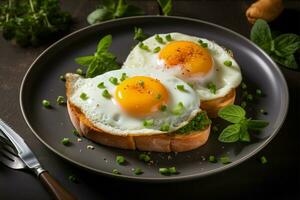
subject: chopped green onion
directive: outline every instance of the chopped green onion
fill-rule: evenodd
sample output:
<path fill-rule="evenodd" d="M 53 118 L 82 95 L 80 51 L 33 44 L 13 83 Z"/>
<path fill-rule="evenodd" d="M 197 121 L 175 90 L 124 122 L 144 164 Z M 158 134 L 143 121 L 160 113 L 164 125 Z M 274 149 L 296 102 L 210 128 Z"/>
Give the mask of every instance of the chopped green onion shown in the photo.
<path fill-rule="evenodd" d="M 78 136 L 76 137 L 80 137 L 80 135 L 78 131 L 76 130 L 72 130 L 73 135 Z"/>
<path fill-rule="evenodd" d="M 118 79 L 115 77 L 110 77 L 109 80 L 112 84 L 117 85 L 118 85 Z"/>
<path fill-rule="evenodd" d="M 161 44 L 165 44 L 164 40 L 163 42 L 163 38 L 162 38 L 158 35 L 156 35 L 155 38 L 156 41 Z"/>
<path fill-rule="evenodd" d="M 195 86 L 191 83 L 186 83 L 192 88 Z"/>
<path fill-rule="evenodd" d="M 80 96 L 81 99 L 85 101 L 86 100 L 89 98 L 86 93 L 81 93 Z"/>
<path fill-rule="evenodd" d="M 228 60 L 226 60 L 225 62 L 224 60 L 224 65 L 229 67 L 232 66 L 232 61 Z"/>
<path fill-rule="evenodd" d="M 156 47 L 153 51 L 153 53 L 157 53 L 162 49 L 160 47 Z"/>
<path fill-rule="evenodd" d="M 232 162 L 230 160 L 229 157 L 225 156 L 223 157 L 221 157 L 220 160 L 222 164 L 228 164 Z"/>
<path fill-rule="evenodd" d="M 159 168 L 159 173 L 163 175 L 169 175 L 169 169 L 167 168 Z"/>
<path fill-rule="evenodd" d="M 263 156 L 260 158 L 260 162 L 263 164 L 266 164 L 268 162 L 265 156 Z"/>
<path fill-rule="evenodd" d="M 243 90 L 247 89 L 247 85 L 243 82 L 242 81 L 241 86 Z"/>
<path fill-rule="evenodd" d="M 210 84 L 209 82 L 207 86 L 208 88 L 212 94 L 216 94 L 216 89 L 217 91 L 216 86 L 215 84 L 211 82 Z"/>
<path fill-rule="evenodd" d="M 170 126 L 169 125 L 168 123 L 165 123 L 161 125 L 160 130 L 161 131 L 169 131 Z"/>
<path fill-rule="evenodd" d="M 44 100 L 43 99 L 42 104 L 45 108 L 51 108 L 51 106 L 50 101 L 46 100 Z"/>
<path fill-rule="evenodd" d="M 207 48 L 208 46 L 208 44 L 207 43 L 203 43 L 200 45 L 204 48 Z"/>
<path fill-rule="evenodd" d="M 216 163 L 217 161 L 216 157 L 212 155 L 210 155 L 208 159 L 208 161 L 212 163 Z"/>
<path fill-rule="evenodd" d="M 139 43 L 139 48 L 140 48 L 146 51 L 151 52 L 151 51 L 147 45 L 146 45 L 142 42 Z"/>
<path fill-rule="evenodd" d="M 103 89 L 106 88 L 104 84 L 104 82 L 100 82 L 97 86 L 99 89 Z"/>
<path fill-rule="evenodd" d="M 117 157 L 116 155 L 116 162 L 120 165 L 125 164 L 126 160 L 125 159 L 123 156 L 118 155 Z"/>
<path fill-rule="evenodd" d="M 61 81 L 66 81 L 65 76 L 64 75 L 60 75 L 60 77 L 59 77 Z"/>
<path fill-rule="evenodd" d="M 172 174 L 177 174 L 178 173 L 175 167 L 171 167 L 169 168 L 168 169 L 169 173 Z"/>
<path fill-rule="evenodd" d="M 84 74 L 82 69 L 78 68 L 77 70 L 76 68 L 76 73 L 79 75 L 83 75 Z"/>
<path fill-rule="evenodd" d="M 166 105 L 161 105 L 160 107 L 160 111 L 164 111 L 162 112 L 166 111 L 167 107 Z"/>
<path fill-rule="evenodd" d="M 185 92 L 186 91 L 184 85 L 177 85 L 177 89 L 183 92 Z"/>
<path fill-rule="evenodd" d="M 241 102 L 241 107 L 244 108 L 247 106 L 247 103 L 244 101 Z"/>
<path fill-rule="evenodd" d="M 64 97 L 62 96 L 58 96 L 56 101 L 57 101 L 58 104 L 64 104 L 65 102 Z"/>
<path fill-rule="evenodd" d="M 165 39 L 168 41 L 172 41 L 173 40 L 170 34 L 169 34 L 165 36 Z"/>
<path fill-rule="evenodd" d="M 156 99 L 161 99 L 162 95 L 161 94 L 157 94 L 156 97 Z"/>
<path fill-rule="evenodd" d="M 262 91 L 260 89 L 256 89 L 256 95 L 258 96 L 262 96 Z"/>
<path fill-rule="evenodd" d="M 68 145 L 72 144 L 71 143 L 69 138 L 63 138 L 61 141 L 62 144 L 67 146 Z"/>
<path fill-rule="evenodd" d="M 133 171 L 135 175 L 139 175 L 143 174 L 143 172 L 141 168 L 135 168 Z"/>
<path fill-rule="evenodd" d="M 139 155 L 139 160 L 141 160 L 145 162 L 149 162 L 151 159 L 152 158 L 148 155 L 144 153 L 143 153 Z"/>
<path fill-rule="evenodd" d="M 107 89 L 106 89 L 102 92 L 102 96 L 108 99 L 112 98 L 111 97 L 111 94 L 109 93 Z"/>
<path fill-rule="evenodd" d="M 113 169 L 112 172 L 113 174 L 117 174 L 117 175 L 121 174 L 117 169 Z"/>
<path fill-rule="evenodd" d="M 176 107 L 172 110 L 172 113 L 175 115 L 179 115 L 183 113 L 181 112 L 183 112 L 185 108 L 182 102 L 179 102 Z"/>
<path fill-rule="evenodd" d="M 126 73 L 122 73 L 122 75 L 120 79 L 120 81 L 123 81 L 127 79 L 128 77 Z"/>
<path fill-rule="evenodd" d="M 144 127 L 150 127 L 154 125 L 154 120 L 152 119 L 147 119 L 149 120 L 144 120 L 143 123 Z"/>
<path fill-rule="evenodd" d="M 201 39 L 199 40 L 198 41 L 199 44 L 203 44 L 203 42 Z"/>
<path fill-rule="evenodd" d="M 253 99 L 253 95 L 252 94 L 248 94 L 246 98 L 248 101 L 252 101 Z"/>
<path fill-rule="evenodd" d="M 138 83 L 141 87 L 144 87 L 144 81 L 143 80 L 139 80 Z"/>

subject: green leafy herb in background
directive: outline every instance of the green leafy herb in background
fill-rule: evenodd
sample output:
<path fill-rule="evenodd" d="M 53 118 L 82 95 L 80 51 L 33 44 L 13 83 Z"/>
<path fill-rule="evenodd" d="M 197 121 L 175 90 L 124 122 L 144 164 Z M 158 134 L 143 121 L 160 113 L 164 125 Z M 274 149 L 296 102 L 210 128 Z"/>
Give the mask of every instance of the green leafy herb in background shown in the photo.
<path fill-rule="evenodd" d="M 157 0 L 158 4 L 159 4 L 164 15 L 166 15 L 166 16 L 171 14 L 172 8 L 172 0 Z"/>
<path fill-rule="evenodd" d="M 93 24 L 101 22 L 106 20 L 124 17 L 131 16 L 141 15 L 145 13 L 139 8 L 135 6 L 129 4 L 124 0 L 118 0 L 117 2 L 114 0 L 102 0 L 102 5 L 101 5 L 95 10 L 88 15 L 87 20 L 89 24 Z"/>
<path fill-rule="evenodd" d="M 8 0 L 6 3 L 0 4 L 0 29 L 5 39 L 14 41 L 21 46 L 38 45 L 48 40 L 54 36 L 69 29 L 71 21 L 71 14 L 61 11 L 58 0 L 25 0 L 21 1 L 13 0 Z"/>
<path fill-rule="evenodd" d="M 121 68 L 120 67 L 116 61 L 116 56 L 109 52 L 108 49 L 110 46 L 112 42 L 112 36 L 110 35 L 106 35 L 98 43 L 96 51 L 94 55 L 88 56 L 79 57 L 75 59 L 76 63 L 77 63 L 82 66 L 87 67 L 86 77 L 91 78 L 109 71 Z"/>
<path fill-rule="evenodd" d="M 246 112 L 242 107 L 235 105 L 230 105 L 223 108 L 218 112 L 218 116 L 227 121 L 233 123 L 225 128 L 221 133 L 218 138 L 219 141 L 226 143 L 230 143 L 240 141 L 249 142 L 250 140 L 250 136 L 248 130 L 260 130 L 268 125 L 268 122 L 263 120 L 253 120 L 250 118 L 246 118 Z"/>
<path fill-rule="evenodd" d="M 266 21 L 262 20 L 263 19 L 258 19 L 252 28 L 250 37 L 252 41 L 262 48 L 265 52 L 269 54 L 274 61 L 286 67 L 295 69 L 298 68 L 298 65 L 295 58 L 294 54 L 300 47 L 300 36 L 295 34 L 282 34 L 274 38 L 272 36 L 270 28 Z"/>
<path fill-rule="evenodd" d="M 143 31 L 142 28 L 134 27 L 134 40 L 140 41 L 141 42 L 146 39 L 148 38 L 148 34 L 147 36 Z"/>

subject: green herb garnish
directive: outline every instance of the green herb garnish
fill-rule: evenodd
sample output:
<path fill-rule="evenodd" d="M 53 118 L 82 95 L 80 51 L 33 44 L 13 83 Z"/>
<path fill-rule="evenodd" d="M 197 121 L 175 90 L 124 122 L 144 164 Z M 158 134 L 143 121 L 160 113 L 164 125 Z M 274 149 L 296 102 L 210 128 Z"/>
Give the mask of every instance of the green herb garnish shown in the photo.
<path fill-rule="evenodd" d="M 120 175 L 121 174 L 117 169 L 113 169 L 112 172 L 113 174 Z"/>
<path fill-rule="evenodd" d="M 200 45 L 204 48 L 207 48 L 208 46 L 208 44 L 207 43 L 203 43 Z"/>
<path fill-rule="evenodd" d="M 155 37 L 155 39 L 158 43 L 163 44 L 165 44 L 165 42 L 164 42 L 162 37 L 161 37 L 157 34 Z"/>
<path fill-rule="evenodd" d="M 229 67 L 232 66 L 232 61 L 228 60 L 225 60 L 227 61 L 224 61 L 223 65 L 224 63 L 224 65 Z"/>
<path fill-rule="evenodd" d="M 263 157 L 260 157 L 260 161 L 262 164 L 266 164 L 268 162 L 265 156 L 261 156 Z"/>
<path fill-rule="evenodd" d="M 230 158 L 226 156 L 224 156 L 220 158 L 220 162 L 223 164 L 227 164 L 231 163 Z"/>
<path fill-rule="evenodd" d="M 147 163 L 148 162 L 151 160 L 151 157 L 148 155 L 144 153 L 143 153 L 139 155 L 139 160 L 141 160 Z"/>
<path fill-rule="evenodd" d="M 168 41 L 172 41 L 173 40 L 170 34 L 167 34 L 165 37 L 166 40 Z"/>
<path fill-rule="evenodd" d="M 102 96 L 108 99 L 112 98 L 111 97 L 111 94 L 108 92 L 109 91 L 105 89 L 102 93 Z"/>
<path fill-rule="evenodd" d="M 159 99 L 157 100 L 161 99 L 162 95 L 161 94 L 157 94 L 156 97 L 156 99 Z"/>
<path fill-rule="evenodd" d="M 160 107 L 160 111 L 162 111 L 163 112 L 167 110 L 167 106 L 165 105 L 161 105 Z"/>
<path fill-rule="evenodd" d="M 300 36 L 295 34 L 282 34 L 274 38 L 273 37 L 269 26 L 266 21 L 262 20 L 263 19 L 258 19 L 253 26 L 251 32 L 250 36 L 251 40 L 264 50 L 268 54 L 269 54 L 274 61 L 286 67 L 295 69 L 299 67 L 297 63 L 294 55 L 296 51 L 300 48 Z"/>
<path fill-rule="evenodd" d="M 178 173 L 175 167 L 172 167 L 168 168 L 170 174 L 177 174 Z"/>
<path fill-rule="evenodd" d="M 179 129 L 178 130 L 176 133 L 179 134 L 189 133 L 193 131 L 195 131 L 202 130 L 206 128 L 211 124 L 211 120 L 208 117 L 206 112 L 200 112 L 186 125 Z"/>
<path fill-rule="evenodd" d="M 162 49 L 160 47 L 156 47 L 153 51 L 153 53 L 157 53 Z"/>
<path fill-rule="evenodd" d="M 76 74 L 80 75 L 84 75 L 83 70 L 79 68 L 77 69 L 76 70 Z"/>
<path fill-rule="evenodd" d="M 215 84 L 211 82 L 210 84 L 209 82 L 207 86 L 208 88 L 212 94 L 216 94 L 216 91 L 217 89 Z"/>
<path fill-rule="evenodd" d="M 217 161 L 216 157 L 212 155 L 210 157 L 209 155 L 208 161 L 212 163 L 216 163 Z"/>
<path fill-rule="evenodd" d="M 187 91 L 184 86 L 185 85 L 178 85 L 176 86 L 179 91 L 186 92 Z"/>
<path fill-rule="evenodd" d="M 163 175 L 165 175 L 178 174 L 179 173 L 176 169 L 176 167 L 171 167 L 169 168 L 159 168 L 159 173 Z"/>
<path fill-rule="evenodd" d="M 66 81 L 65 76 L 64 75 L 60 75 L 60 77 L 59 77 L 61 81 Z"/>
<path fill-rule="evenodd" d="M 146 45 L 142 42 L 139 43 L 139 48 L 140 48 L 148 52 L 152 52 L 151 51 L 147 45 Z"/>
<path fill-rule="evenodd" d="M 109 80 L 113 85 L 118 85 L 119 83 L 118 84 L 118 79 L 115 77 L 110 77 Z"/>
<path fill-rule="evenodd" d="M 248 94 L 246 97 L 246 100 L 249 101 L 253 101 L 253 95 L 252 94 Z"/>
<path fill-rule="evenodd" d="M 172 11 L 172 0 L 157 0 L 158 3 L 162 12 L 165 16 L 170 15 Z"/>
<path fill-rule="evenodd" d="M 125 164 L 126 160 L 123 156 L 118 155 L 117 157 L 116 155 L 116 162 L 120 165 L 121 165 Z"/>
<path fill-rule="evenodd" d="M 141 9 L 133 5 L 129 4 L 124 0 L 117 0 L 119 1 L 111 0 L 103 0 L 101 5 L 95 10 L 88 15 L 87 20 L 89 24 L 93 24 L 97 23 L 111 19 L 114 19 L 123 17 L 132 16 L 143 15 L 144 13 Z"/>
<path fill-rule="evenodd" d="M 89 98 L 86 93 L 81 93 L 80 96 L 81 99 L 85 101 L 86 100 Z"/>
<path fill-rule="evenodd" d="M 227 143 L 230 143 L 238 141 L 244 141 L 249 142 L 250 140 L 250 136 L 248 132 L 248 130 L 260 130 L 268 125 L 268 122 L 263 120 L 252 120 L 251 118 L 247 119 L 245 110 L 240 106 L 236 105 L 229 105 L 219 110 L 218 115 L 218 116 L 227 121 L 233 123 L 233 124 L 226 127 L 221 133 L 218 138 L 219 141 Z"/>
<path fill-rule="evenodd" d="M 140 87 L 144 87 L 144 81 L 143 80 L 139 80 L 138 83 Z"/>
<path fill-rule="evenodd" d="M 72 134 L 76 136 L 76 137 L 80 137 L 80 135 L 78 131 L 76 130 L 72 130 Z"/>
<path fill-rule="evenodd" d="M 88 78 L 92 78 L 98 75 L 105 73 L 105 72 L 115 70 L 120 68 L 116 61 L 116 56 L 109 52 L 108 49 L 111 45 L 112 41 L 112 36 L 110 35 L 105 35 L 99 42 L 97 46 L 96 52 L 91 56 L 87 56 L 79 57 L 75 59 L 76 63 L 84 67 L 87 67 L 86 76 Z"/>
<path fill-rule="evenodd" d="M 65 100 L 63 96 L 58 96 L 56 100 L 57 103 L 61 105 L 65 103 Z"/>
<path fill-rule="evenodd" d="M 50 101 L 46 100 L 44 100 L 43 99 L 42 104 L 45 108 L 51 108 L 51 106 Z"/>
<path fill-rule="evenodd" d="M 161 131 L 169 131 L 170 126 L 169 123 L 165 123 L 161 125 L 160 130 Z"/>
<path fill-rule="evenodd" d="M 263 110 L 265 109 L 260 109 L 260 113 L 266 115 L 267 115 L 267 111 Z"/>
<path fill-rule="evenodd" d="M 172 113 L 172 114 L 177 115 L 178 115 L 182 114 L 185 108 L 182 102 L 180 102 L 173 108 Z"/>
<path fill-rule="evenodd" d="M 121 82 L 127 79 L 128 77 L 126 73 L 122 73 L 120 80 Z"/>
<path fill-rule="evenodd" d="M 79 179 L 74 175 L 69 175 L 68 180 L 74 183 L 79 183 Z"/>
<path fill-rule="evenodd" d="M 144 127 L 150 127 L 154 125 L 154 120 L 152 119 L 147 119 L 149 120 L 144 120 L 143 123 Z"/>
<path fill-rule="evenodd" d="M 135 175 L 140 175 L 144 173 L 141 168 L 135 168 L 133 171 Z"/>
<path fill-rule="evenodd" d="M 148 38 L 148 36 L 144 34 L 143 30 L 141 29 L 143 28 L 134 27 L 134 40 L 140 41 L 141 42 L 146 39 Z"/>
<path fill-rule="evenodd" d="M 245 90 L 247 89 L 247 85 L 243 82 L 241 84 L 242 89 Z"/>
<path fill-rule="evenodd" d="M 260 89 L 256 89 L 256 95 L 258 96 L 262 96 L 262 91 Z"/>
<path fill-rule="evenodd" d="M 62 144 L 66 146 L 70 145 L 71 143 L 69 138 L 63 138 L 61 141 Z"/>
<path fill-rule="evenodd" d="M 99 89 L 103 89 L 106 88 L 104 84 L 104 82 L 100 82 L 97 86 Z"/>

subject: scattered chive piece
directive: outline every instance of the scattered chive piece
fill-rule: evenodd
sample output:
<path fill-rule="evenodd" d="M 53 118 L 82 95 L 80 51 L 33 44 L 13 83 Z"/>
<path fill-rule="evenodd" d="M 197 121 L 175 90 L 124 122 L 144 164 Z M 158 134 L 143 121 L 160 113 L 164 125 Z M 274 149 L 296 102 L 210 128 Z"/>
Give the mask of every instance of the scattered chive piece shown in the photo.
<path fill-rule="evenodd" d="M 69 138 L 63 138 L 61 141 L 62 144 L 67 146 L 68 145 L 72 144 L 71 143 Z"/>
<path fill-rule="evenodd" d="M 159 173 L 163 175 L 169 175 L 169 171 L 168 168 L 159 168 Z"/>
<path fill-rule="evenodd" d="M 125 74 L 127 73 L 122 73 L 120 80 L 121 81 L 123 81 L 129 77 Z"/>
<path fill-rule="evenodd" d="M 114 174 L 119 174 L 117 175 L 121 174 L 117 169 L 113 169 L 112 172 Z"/>
<path fill-rule="evenodd" d="M 139 48 L 140 48 L 146 51 L 150 52 L 151 51 L 147 45 L 146 45 L 142 42 L 139 43 Z"/>
<path fill-rule="evenodd" d="M 72 130 L 73 135 L 78 136 L 76 137 L 80 137 L 80 135 L 78 131 L 76 130 Z"/>
<path fill-rule="evenodd" d="M 157 94 L 156 97 L 156 99 L 159 99 L 163 96 L 161 94 Z"/>
<path fill-rule="evenodd" d="M 149 162 L 151 159 L 152 158 L 148 155 L 144 153 L 143 153 L 139 155 L 139 160 L 141 160 L 145 162 Z"/>
<path fill-rule="evenodd" d="M 225 156 L 223 157 L 221 157 L 220 160 L 222 164 L 228 164 L 232 162 L 230 160 L 229 157 Z"/>
<path fill-rule="evenodd" d="M 208 83 L 207 88 L 208 86 L 208 88 L 212 94 L 216 94 L 216 89 L 217 91 L 216 86 L 214 83 Z"/>
<path fill-rule="evenodd" d="M 164 112 L 165 110 L 166 112 L 167 106 L 165 105 L 161 105 L 160 107 L 160 111 Z"/>
<path fill-rule="evenodd" d="M 216 163 L 217 161 L 216 157 L 212 155 L 210 155 L 208 159 L 208 161 L 212 163 Z"/>
<path fill-rule="evenodd" d="M 207 48 L 208 46 L 208 44 L 207 43 L 203 43 L 200 45 L 204 48 Z"/>
<path fill-rule="evenodd" d="M 165 123 L 161 125 L 160 130 L 163 131 L 168 131 L 169 129 L 170 128 L 168 123 Z"/>
<path fill-rule="evenodd" d="M 96 86 L 100 89 L 106 88 L 104 84 L 104 82 L 101 82 Z"/>
<path fill-rule="evenodd" d="M 198 41 L 199 44 L 203 44 L 203 42 L 201 39 L 199 40 Z"/>
<path fill-rule="evenodd" d="M 62 96 L 58 96 L 56 101 L 57 101 L 58 104 L 64 104 L 65 102 L 64 97 Z"/>
<path fill-rule="evenodd" d="M 268 162 L 265 156 L 261 156 L 263 157 L 260 157 L 260 161 L 262 164 L 266 164 Z"/>
<path fill-rule="evenodd" d="M 168 169 L 169 173 L 172 174 L 177 174 L 178 173 L 175 167 L 171 167 L 169 168 Z"/>
<path fill-rule="evenodd" d="M 83 75 L 83 70 L 79 68 L 77 70 L 76 68 L 76 73 L 79 75 Z"/>
<path fill-rule="evenodd" d="M 66 81 L 65 76 L 64 75 L 60 75 L 60 77 L 59 77 L 61 81 Z"/>
<path fill-rule="evenodd" d="M 138 83 L 141 87 L 144 87 L 144 81 L 143 80 L 139 80 Z"/>
<path fill-rule="evenodd" d="M 265 114 L 263 115 L 267 115 L 267 113 L 264 109 L 260 109 L 260 113 Z"/>
<path fill-rule="evenodd" d="M 111 97 L 111 94 L 109 93 L 107 89 L 106 89 L 102 92 L 102 96 L 108 99 L 112 98 Z"/>
<path fill-rule="evenodd" d="M 162 44 L 166 44 L 165 43 L 163 40 L 163 38 L 162 38 L 157 34 L 155 37 L 155 39 L 158 43 Z"/>
<path fill-rule="evenodd" d="M 253 99 L 253 95 L 252 94 L 248 94 L 246 98 L 248 101 L 252 101 Z"/>
<path fill-rule="evenodd" d="M 243 90 L 247 89 L 247 85 L 243 82 L 242 82 L 241 86 Z"/>
<path fill-rule="evenodd" d="M 169 34 L 165 36 L 165 39 L 168 41 L 172 41 L 173 40 L 170 34 Z"/>
<path fill-rule="evenodd" d="M 113 85 L 118 85 L 118 79 L 115 77 L 110 77 L 109 80 Z"/>
<path fill-rule="evenodd" d="M 149 120 L 144 120 L 143 124 L 145 128 L 146 127 L 150 127 L 154 125 L 154 120 L 152 119 L 147 119 Z"/>
<path fill-rule="evenodd" d="M 185 107 L 184 106 L 182 102 L 179 102 L 177 106 L 172 110 L 172 113 L 175 115 L 179 115 L 183 113 L 181 112 L 183 112 Z"/>
<path fill-rule="evenodd" d="M 244 101 L 241 102 L 241 107 L 244 108 L 247 106 L 247 103 Z"/>
<path fill-rule="evenodd" d="M 124 157 L 119 155 L 117 156 L 116 157 L 116 162 L 120 165 L 124 164 L 126 161 Z"/>
<path fill-rule="evenodd" d="M 78 183 L 79 182 L 78 178 L 74 175 L 70 175 L 68 178 L 68 180 L 74 183 Z"/>
<path fill-rule="evenodd" d="M 51 106 L 50 101 L 46 100 L 44 100 L 43 99 L 42 104 L 45 108 L 51 108 Z"/>
<path fill-rule="evenodd" d="M 153 53 L 157 53 L 162 49 L 160 47 L 156 47 L 153 51 Z"/>
<path fill-rule="evenodd" d="M 184 87 L 184 85 L 177 85 L 177 89 L 183 92 L 185 92 L 186 91 Z"/>
<path fill-rule="evenodd" d="M 226 60 L 225 62 L 224 60 L 224 65 L 229 67 L 232 66 L 232 61 L 228 60 Z"/>
<path fill-rule="evenodd" d="M 258 96 L 262 96 L 262 91 L 260 89 L 256 89 L 256 95 Z"/>
<path fill-rule="evenodd" d="M 81 92 L 80 97 L 82 100 L 87 100 L 89 98 L 86 93 L 82 93 Z"/>
<path fill-rule="evenodd" d="M 135 175 L 139 175 L 143 174 L 143 172 L 141 168 L 135 168 L 133 171 Z"/>

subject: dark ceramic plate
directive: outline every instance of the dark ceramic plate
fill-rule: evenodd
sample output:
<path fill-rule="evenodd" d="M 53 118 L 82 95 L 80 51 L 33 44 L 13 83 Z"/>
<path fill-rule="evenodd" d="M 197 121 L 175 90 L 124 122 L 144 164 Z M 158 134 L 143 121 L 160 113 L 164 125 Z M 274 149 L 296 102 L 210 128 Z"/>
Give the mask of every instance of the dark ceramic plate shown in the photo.
<path fill-rule="evenodd" d="M 20 103 L 24 117 L 29 126 L 40 141 L 57 154 L 75 164 L 101 174 L 138 181 L 175 181 L 200 177 L 222 171 L 241 163 L 255 154 L 270 142 L 278 131 L 285 118 L 288 105 L 288 92 L 286 83 L 282 74 L 274 62 L 254 44 L 242 36 L 226 28 L 199 20 L 177 17 L 145 16 L 147 17 L 134 17 L 111 21 L 82 29 L 69 35 L 52 45 L 37 58 L 28 71 L 22 83 L 20 94 Z M 207 144 L 201 148 L 188 152 L 175 154 L 157 153 L 150 153 L 155 163 L 149 166 L 138 160 L 139 151 L 130 151 L 107 147 L 96 144 L 85 139 L 81 142 L 77 142 L 77 138 L 72 135 L 73 127 L 71 123 L 65 106 L 56 105 L 57 96 L 65 94 L 65 87 L 59 76 L 68 72 L 74 72 L 78 66 L 74 61 L 75 57 L 93 54 L 100 38 L 107 34 L 112 34 L 113 40 L 111 51 L 117 55 L 119 64 L 123 62 L 134 44 L 133 37 L 133 30 L 135 26 L 140 27 L 147 33 L 151 34 L 171 32 L 180 32 L 213 40 L 219 44 L 232 50 L 237 61 L 241 67 L 244 79 L 254 88 L 259 87 L 265 92 L 265 96 L 251 105 L 253 111 L 263 108 L 268 111 L 268 115 L 256 114 L 256 118 L 264 119 L 270 122 L 269 126 L 262 132 L 253 136 L 252 142 L 248 143 L 223 144 L 217 141 L 218 133 L 212 133 Z M 210 163 L 205 160 L 209 155 L 214 155 L 219 158 L 224 155 L 229 156 L 232 162 L 226 165 L 219 163 Z M 164 176 L 158 173 L 158 168 L 175 166 L 181 174 L 169 176 Z M 127 165 L 121 166 L 115 162 L 116 155 L 124 155 L 128 161 Z M 45 109 L 41 103 L 44 98 L 52 101 L 53 109 Z M 74 144 L 66 148 L 60 141 L 65 137 L 69 137 Z M 137 176 L 132 172 L 132 168 L 143 168 L 144 174 Z M 112 175 L 112 169 L 117 168 L 123 175 Z M 93 151 L 85 147 L 90 144 L 96 147 Z"/>

